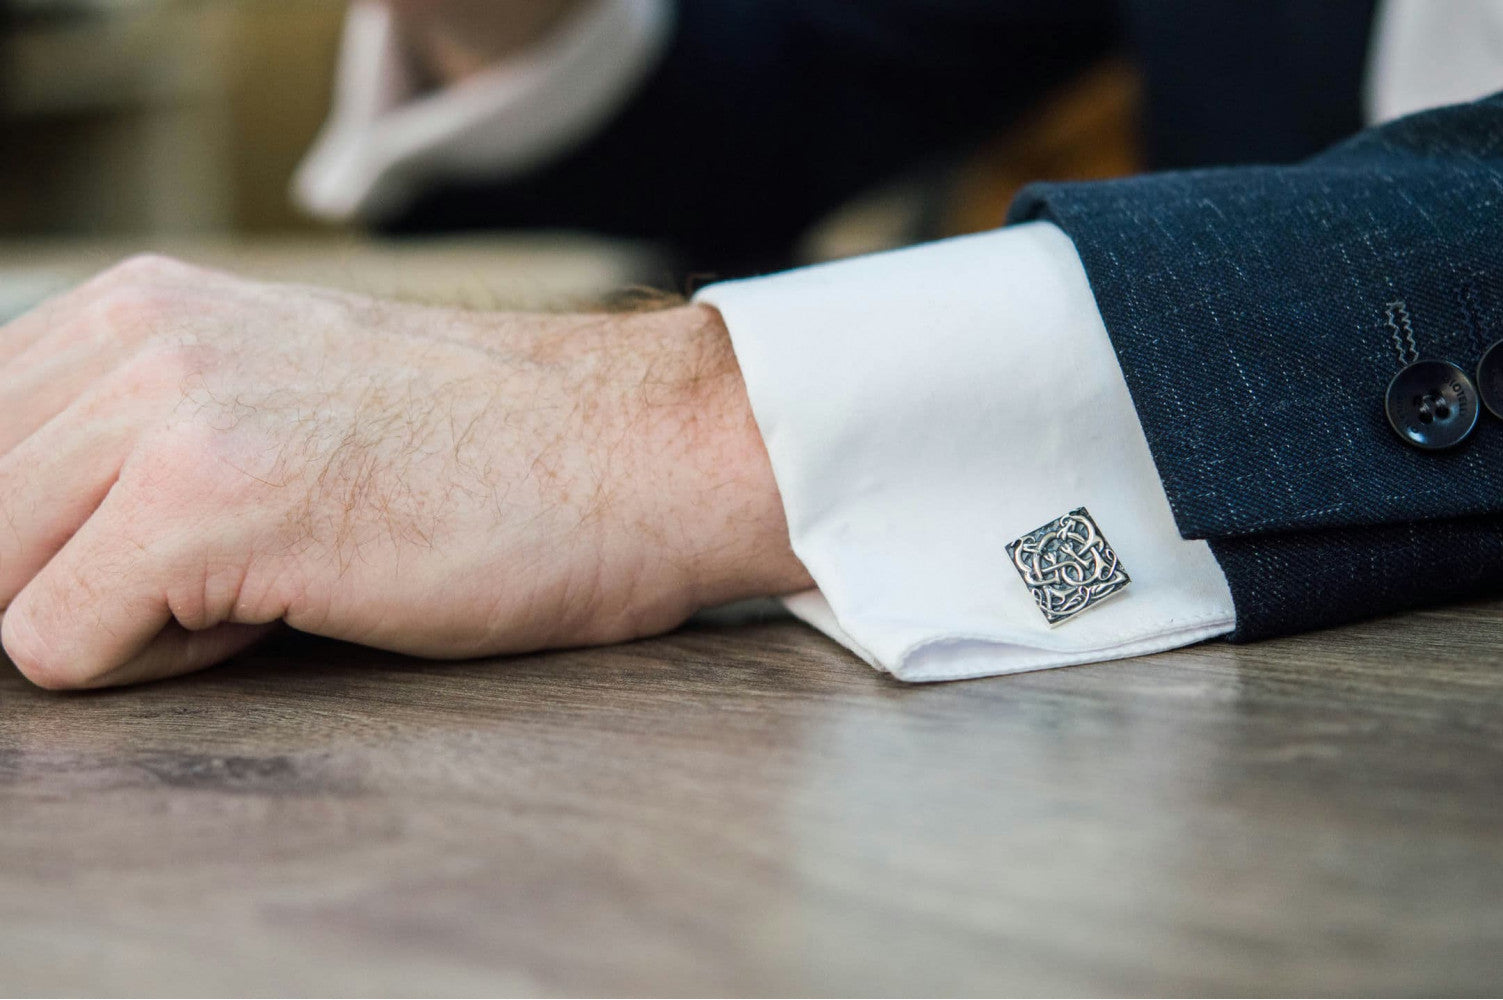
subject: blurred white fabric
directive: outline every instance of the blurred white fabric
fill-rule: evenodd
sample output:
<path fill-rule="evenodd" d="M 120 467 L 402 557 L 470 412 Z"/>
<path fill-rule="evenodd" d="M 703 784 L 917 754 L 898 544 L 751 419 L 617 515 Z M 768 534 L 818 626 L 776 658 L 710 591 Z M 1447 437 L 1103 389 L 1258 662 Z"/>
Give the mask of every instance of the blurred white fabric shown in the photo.
<path fill-rule="evenodd" d="M 417 186 L 436 177 L 501 179 L 536 168 L 594 134 L 656 66 L 671 34 L 673 6 L 666 0 L 592 0 L 535 48 L 439 92 L 418 94 L 388 7 L 374 0 L 353 3 L 346 19 L 331 114 L 293 179 L 294 199 L 311 214 L 326 220 L 377 219 L 403 207 Z"/>
<path fill-rule="evenodd" d="M 1503 89 L 1503 0 L 1385 0 L 1380 7 L 1371 45 L 1366 92 L 1366 112 L 1369 123 L 1375 124 L 1425 109 L 1472 100 Z"/>

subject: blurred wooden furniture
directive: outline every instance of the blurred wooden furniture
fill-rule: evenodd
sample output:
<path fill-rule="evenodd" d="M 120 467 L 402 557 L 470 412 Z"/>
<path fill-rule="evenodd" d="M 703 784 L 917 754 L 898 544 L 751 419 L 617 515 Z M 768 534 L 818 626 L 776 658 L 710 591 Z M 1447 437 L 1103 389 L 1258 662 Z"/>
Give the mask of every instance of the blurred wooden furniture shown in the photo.
<path fill-rule="evenodd" d="M 0 159 L 0 234 L 168 233 L 308 229 L 312 224 L 294 211 L 287 194 L 288 178 L 325 115 L 344 0 L 17 0 L 0 30 L 0 136 L 7 155 Z"/>
<path fill-rule="evenodd" d="M 967 159 L 958 170 L 941 225 L 944 235 L 986 231 L 999 225 L 1018 190 L 1036 180 L 1095 180 L 1128 175 L 1145 169 L 1140 137 L 1141 81 L 1137 70 L 1125 60 L 1112 59 L 1079 77 L 1002 135 Z"/>

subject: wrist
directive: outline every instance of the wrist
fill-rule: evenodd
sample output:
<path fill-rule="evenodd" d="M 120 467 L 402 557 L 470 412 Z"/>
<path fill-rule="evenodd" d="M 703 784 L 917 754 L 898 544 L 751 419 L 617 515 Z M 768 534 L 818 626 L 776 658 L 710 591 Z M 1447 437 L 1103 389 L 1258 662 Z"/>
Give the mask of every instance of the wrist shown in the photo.
<path fill-rule="evenodd" d="M 805 568 L 792 550 L 785 514 L 765 445 L 754 419 L 744 380 L 720 313 L 708 305 L 690 305 L 632 318 L 659 326 L 669 349 L 662 371 L 649 377 L 645 399 L 648 411 L 639 485 L 645 487 L 658 524 L 675 536 L 682 559 L 686 604 L 694 610 L 747 598 L 790 593 L 814 586 Z"/>

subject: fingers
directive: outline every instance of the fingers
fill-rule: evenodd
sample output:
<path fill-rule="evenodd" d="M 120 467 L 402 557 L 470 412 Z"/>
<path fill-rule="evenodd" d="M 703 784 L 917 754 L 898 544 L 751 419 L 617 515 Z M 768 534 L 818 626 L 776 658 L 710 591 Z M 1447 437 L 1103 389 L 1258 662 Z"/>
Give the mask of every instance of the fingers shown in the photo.
<path fill-rule="evenodd" d="M 280 610 L 237 604 L 237 589 L 204 570 L 210 561 L 234 567 L 212 548 L 229 533 L 202 525 L 186 537 L 164 525 L 182 521 L 160 505 L 144 503 L 117 479 L 80 528 L 48 528 L 44 517 L 35 522 L 38 531 L 72 535 L 19 590 L 0 619 L 0 642 L 16 667 L 39 686 L 56 689 L 108 686 L 173 676 L 206 667 L 241 652 L 280 625 Z M 24 557 L 34 562 L 41 546 Z M 250 614 L 250 621 L 230 620 Z"/>
<path fill-rule="evenodd" d="M 11 322 L 0 327 L 0 372 L 35 346 L 53 334 L 73 326 L 92 304 L 129 281 L 134 280 L 132 276 L 145 270 L 138 262 L 128 261 L 100 274 L 92 279 L 45 300 Z"/>
<path fill-rule="evenodd" d="M 0 455 L 4 455 L 78 400 L 98 378 L 114 367 L 114 359 L 106 357 L 96 348 L 81 344 L 49 353 L 33 363 L 20 363 L 0 376 L 0 413 L 6 416 L 0 426 Z"/>
<path fill-rule="evenodd" d="M 87 688 L 109 687 L 163 679 L 199 670 L 221 662 L 245 651 L 278 629 L 278 623 L 259 625 L 225 623 L 203 631 L 192 631 L 170 622 L 140 653 L 113 669 L 72 686 Z"/>
<path fill-rule="evenodd" d="M 162 578 L 149 547 L 136 540 L 118 491 L 112 491 L 91 517 L 12 601 L 0 626 L 0 640 L 14 664 L 37 685 L 53 688 L 79 687 L 95 681 L 144 653 L 171 618 Z"/>
<path fill-rule="evenodd" d="M 66 411 L 0 459 L 0 609 L 5 608 L 99 507 L 115 481 L 136 434 L 139 420 L 131 410 L 116 411 L 107 416 L 95 416 L 86 401 Z"/>
<path fill-rule="evenodd" d="M 0 370 L 56 328 L 70 312 L 73 303 L 77 301 L 79 293 L 75 290 L 47 300 L 9 323 L 0 326 Z"/>
<path fill-rule="evenodd" d="M 147 351 L 155 334 L 175 329 L 193 309 L 183 295 L 185 278 L 213 278 L 170 261 L 144 257 L 121 266 L 0 329 L 0 633 L 0 642 L 26 676 L 46 687 L 92 686 L 180 674 L 235 654 L 266 633 L 267 625 L 226 624 L 234 600 L 220 602 L 214 611 L 183 611 L 196 632 L 173 622 L 173 608 L 195 608 L 209 577 L 200 575 L 205 546 L 226 533 L 176 534 L 177 545 L 163 545 L 162 526 L 179 521 L 163 510 L 157 490 L 124 490 L 118 478 L 150 415 L 172 401 L 181 373 L 172 358 Z"/>
<path fill-rule="evenodd" d="M 280 623 L 254 625 L 250 624 L 225 623 L 203 631 L 191 631 L 170 622 L 140 653 L 115 668 L 93 677 L 71 673 L 66 677 L 37 671 L 33 663 L 20 668 L 21 661 L 13 659 L 25 675 L 41 686 L 58 690 L 112 687 L 168 678 L 196 671 L 222 662 L 244 652 L 282 628 Z M 0 633 L 4 632 L 5 615 L 0 615 Z"/>
<path fill-rule="evenodd" d="M 0 450 L 3 454 L 81 396 L 90 386 L 120 365 L 151 337 L 180 328 L 186 290 L 219 281 L 223 276 L 161 258 L 147 256 L 130 259 L 80 286 L 39 305 L 29 313 L 0 328 L 0 415 Z"/>

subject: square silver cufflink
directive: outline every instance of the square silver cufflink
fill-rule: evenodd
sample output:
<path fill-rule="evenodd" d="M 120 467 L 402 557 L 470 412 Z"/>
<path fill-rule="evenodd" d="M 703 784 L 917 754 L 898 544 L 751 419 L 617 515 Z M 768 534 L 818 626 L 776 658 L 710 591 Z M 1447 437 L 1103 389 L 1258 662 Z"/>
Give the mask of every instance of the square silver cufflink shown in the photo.
<path fill-rule="evenodd" d="M 1050 626 L 1061 623 L 1119 593 L 1130 583 L 1130 578 L 1085 507 L 1079 507 L 1026 534 L 1008 545 L 1006 551 Z"/>

